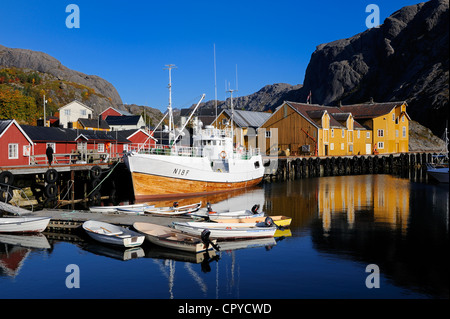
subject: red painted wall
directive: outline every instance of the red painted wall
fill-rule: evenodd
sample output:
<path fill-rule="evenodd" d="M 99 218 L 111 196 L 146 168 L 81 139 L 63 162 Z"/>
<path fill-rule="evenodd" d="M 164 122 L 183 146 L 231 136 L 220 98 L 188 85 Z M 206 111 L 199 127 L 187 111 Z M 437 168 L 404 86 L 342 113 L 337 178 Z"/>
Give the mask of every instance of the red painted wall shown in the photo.
<path fill-rule="evenodd" d="M 102 113 L 101 113 L 103 121 L 104 120 L 105 120 L 107 116 L 121 116 L 121 114 L 120 113 L 116 111 L 111 108 L 109 108 L 106 110 Z"/>
<path fill-rule="evenodd" d="M 12 124 L 3 134 L 0 139 L 0 166 L 29 165 L 29 157 L 23 155 L 23 145 L 30 145 L 29 141 L 25 137 L 15 124 Z M 8 159 L 8 144 L 11 143 L 18 144 L 18 159 Z"/>

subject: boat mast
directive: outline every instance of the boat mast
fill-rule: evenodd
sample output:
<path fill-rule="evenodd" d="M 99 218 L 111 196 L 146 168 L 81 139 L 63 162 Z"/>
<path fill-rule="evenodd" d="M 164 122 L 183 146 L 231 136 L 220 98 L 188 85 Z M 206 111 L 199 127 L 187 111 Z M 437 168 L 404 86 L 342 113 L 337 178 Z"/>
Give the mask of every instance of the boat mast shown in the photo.
<path fill-rule="evenodd" d="M 233 124 L 234 116 L 233 99 L 233 92 L 237 90 L 228 89 L 230 90 L 226 91 L 230 93 L 230 98 L 231 116 L 231 131 L 232 143 L 234 143 L 234 129 Z"/>
<path fill-rule="evenodd" d="M 168 84 L 169 92 L 169 103 L 168 107 L 169 121 L 169 144 L 171 145 L 172 143 L 171 134 L 174 129 L 173 117 L 172 106 L 172 91 L 171 86 L 172 88 L 171 81 L 171 71 L 173 68 L 177 68 L 174 64 L 170 64 L 165 66 L 167 67 L 163 69 L 168 70 L 169 70 L 169 86 Z"/>

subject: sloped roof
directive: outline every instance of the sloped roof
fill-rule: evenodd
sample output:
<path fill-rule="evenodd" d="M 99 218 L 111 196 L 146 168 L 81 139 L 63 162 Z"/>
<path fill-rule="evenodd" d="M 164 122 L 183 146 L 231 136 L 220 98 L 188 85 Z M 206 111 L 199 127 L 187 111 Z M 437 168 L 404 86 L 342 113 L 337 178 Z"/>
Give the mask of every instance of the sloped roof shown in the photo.
<path fill-rule="evenodd" d="M 110 125 L 137 125 L 141 117 L 140 115 L 134 115 L 130 116 L 109 116 L 106 118 L 106 122 Z"/>
<path fill-rule="evenodd" d="M 374 103 L 369 103 L 357 104 L 341 106 L 340 109 L 344 112 L 348 112 L 352 113 L 353 117 L 356 119 L 366 119 L 373 118 L 387 114 L 395 107 L 407 103 L 403 101 L 396 101 L 398 102 Z"/>
<path fill-rule="evenodd" d="M 111 109 L 115 111 L 123 116 L 129 116 L 133 115 L 129 112 L 124 110 L 117 109 L 112 107 L 108 107 L 108 108 L 101 112 L 100 114 L 102 114 L 108 110 L 109 109 Z"/>
<path fill-rule="evenodd" d="M 240 127 L 248 127 L 259 128 L 272 114 L 272 113 L 241 110 L 233 110 L 233 120 L 236 125 Z M 231 117 L 231 110 L 226 109 L 222 111 L 227 114 L 230 119 Z"/>
<path fill-rule="evenodd" d="M 35 126 L 27 125 L 23 125 L 21 126 L 24 131 L 30 138 L 34 142 L 75 142 L 78 137 L 82 135 L 88 140 L 93 140 L 116 141 L 116 132 L 110 132 L 90 130 L 70 129 L 66 128 L 50 127 Z M 118 134 L 117 135 L 117 141 L 123 143 L 129 143 L 130 141 Z"/>
<path fill-rule="evenodd" d="M 69 106 L 74 103 L 77 103 L 92 111 L 95 111 L 92 108 L 77 100 L 75 100 L 59 108 L 58 110 L 60 110 Z"/>
<path fill-rule="evenodd" d="M 106 121 L 104 120 L 93 119 L 79 118 L 78 121 L 84 127 L 96 128 L 103 129 L 110 129 L 110 127 Z"/>

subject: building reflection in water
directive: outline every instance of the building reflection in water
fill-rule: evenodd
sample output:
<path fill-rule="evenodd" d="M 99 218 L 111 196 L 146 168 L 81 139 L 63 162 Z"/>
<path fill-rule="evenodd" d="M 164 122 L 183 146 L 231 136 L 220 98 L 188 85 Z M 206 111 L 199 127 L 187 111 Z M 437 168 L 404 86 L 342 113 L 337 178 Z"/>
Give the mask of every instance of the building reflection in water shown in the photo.
<path fill-rule="evenodd" d="M 364 211 L 372 216 L 374 223 L 381 223 L 393 229 L 400 229 L 402 234 L 406 234 L 408 222 L 410 197 L 410 184 L 409 180 L 399 179 L 389 175 L 366 175 L 362 176 L 348 176 L 324 178 L 320 179 L 318 185 L 318 216 L 322 220 L 324 232 L 329 232 L 332 220 L 335 215 L 345 215 L 349 229 L 354 228 L 355 218 L 355 211 Z"/>

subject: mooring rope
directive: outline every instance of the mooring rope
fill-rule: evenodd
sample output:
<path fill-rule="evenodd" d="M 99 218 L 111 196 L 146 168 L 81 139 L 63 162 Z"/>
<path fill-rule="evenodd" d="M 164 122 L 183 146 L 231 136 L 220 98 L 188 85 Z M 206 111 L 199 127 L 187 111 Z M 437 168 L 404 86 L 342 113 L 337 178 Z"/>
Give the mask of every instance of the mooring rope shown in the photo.
<path fill-rule="evenodd" d="M 117 166 L 119 163 L 120 165 L 120 161 L 118 161 L 112 169 L 111 168 L 109 172 L 103 180 L 101 180 L 101 182 L 92 189 L 86 196 L 86 193 L 84 199 L 88 198 L 104 181 L 108 178 Z"/>

